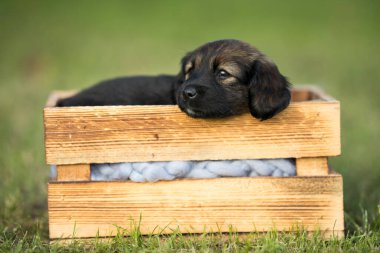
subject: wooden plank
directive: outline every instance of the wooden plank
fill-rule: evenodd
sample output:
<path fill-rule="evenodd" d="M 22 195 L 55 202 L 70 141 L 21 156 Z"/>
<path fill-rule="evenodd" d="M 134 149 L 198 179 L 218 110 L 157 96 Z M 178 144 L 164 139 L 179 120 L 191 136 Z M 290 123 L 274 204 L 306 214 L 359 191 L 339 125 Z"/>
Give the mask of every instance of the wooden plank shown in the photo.
<path fill-rule="evenodd" d="M 296 159 L 296 168 L 297 176 L 304 176 L 323 175 L 328 175 L 329 172 L 328 163 L 327 157 L 313 157 L 311 158 L 300 158 Z"/>
<path fill-rule="evenodd" d="M 73 165 L 57 165 L 57 181 L 87 181 L 91 179 L 91 177 L 90 164 L 75 164 Z"/>
<path fill-rule="evenodd" d="M 56 106 L 58 100 L 64 98 L 69 97 L 75 94 L 77 92 L 73 91 L 53 91 L 49 96 L 47 101 L 45 105 L 45 107 L 52 107 Z"/>
<path fill-rule="evenodd" d="M 291 97 L 291 101 L 294 102 L 299 102 L 306 101 L 310 100 L 311 96 L 310 91 L 308 88 L 293 88 L 292 90 Z"/>
<path fill-rule="evenodd" d="M 275 178 L 269 177 L 247 178 L 227 178 L 165 181 L 153 183 L 115 182 L 50 183 L 48 187 L 49 223 L 50 239 L 70 238 L 75 230 L 75 238 L 116 235 L 117 225 L 130 231 L 133 227 L 133 221 L 137 227 L 141 215 L 140 230 L 142 234 L 157 233 L 169 233 L 178 227 L 182 233 L 223 232 L 228 232 L 230 224 L 239 232 L 268 231 L 274 228 L 279 230 L 290 231 L 296 225 L 304 226 L 309 232 L 315 230 L 343 232 L 344 226 L 343 221 L 342 178 L 339 174 L 326 176 Z"/>
<path fill-rule="evenodd" d="M 336 101 L 336 99 L 332 97 L 327 94 L 320 88 L 316 86 L 311 86 L 307 88 L 310 92 L 310 99 L 313 100 L 330 101 Z"/>
<path fill-rule="evenodd" d="M 44 113 L 46 160 L 48 164 L 67 164 L 90 163 L 150 161 L 195 160 L 245 159 L 330 156 L 340 155 L 340 106 L 338 101 L 293 102 L 287 109 L 270 120 L 262 121 L 253 118 L 249 113 L 224 119 L 193 119 L 182 112 L 175 106 L 113 106 L 89 107 L 45 108 Z"/>

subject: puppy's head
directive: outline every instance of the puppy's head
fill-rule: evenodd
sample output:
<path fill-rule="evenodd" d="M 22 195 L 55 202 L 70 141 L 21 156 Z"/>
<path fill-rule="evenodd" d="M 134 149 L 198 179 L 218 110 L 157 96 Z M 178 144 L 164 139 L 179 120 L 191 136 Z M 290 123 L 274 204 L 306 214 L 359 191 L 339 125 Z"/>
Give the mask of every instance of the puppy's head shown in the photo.
<path fill-rule="evenodd" d="M 187 54 L 182 60 L 182 67 L 179 77 L 179 86 L 176 92 L 176 96 L 177 102 L 182 111 L 193 117 L 200 117 L 204 118 L 213 117 L 226 117 L 232 115 L 239 114 L 249 109 L 252 115 L 257 118 L 264 120 L 272 117 L 287 107 L 290 101 L 290 97 L 289 84 L 284 76 L 281 75 L 276 65 L 272 62 L 263 54 L 255 48 L 243 42 L 235 40 L 221 40 L 208 43 Z"/>

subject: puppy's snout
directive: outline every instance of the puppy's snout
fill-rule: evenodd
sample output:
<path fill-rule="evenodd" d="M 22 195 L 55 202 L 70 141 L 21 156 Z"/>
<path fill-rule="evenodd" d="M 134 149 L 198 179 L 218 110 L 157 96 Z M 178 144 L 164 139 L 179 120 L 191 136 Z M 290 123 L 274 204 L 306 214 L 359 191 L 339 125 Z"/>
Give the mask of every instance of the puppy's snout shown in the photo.
<path fill-rule="evenodd" d="M 187 87 L 183 90 L 183 94 L 185 98 L 192 99 L 196 98 L 198 94 L 196 89 L 194 87 L 190 86 L 191 87 Z"/>

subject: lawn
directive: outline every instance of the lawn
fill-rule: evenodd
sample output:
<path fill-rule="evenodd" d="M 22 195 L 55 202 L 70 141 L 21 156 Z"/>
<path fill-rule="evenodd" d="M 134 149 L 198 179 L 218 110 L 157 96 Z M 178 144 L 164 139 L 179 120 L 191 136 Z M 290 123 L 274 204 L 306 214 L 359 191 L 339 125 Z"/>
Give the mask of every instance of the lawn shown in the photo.
<path fill-rule="evenodd" d="M 0 251 L 24 252 L 59 251 L 76 252 L 84 249 L 102 252 L 115 251 L 166 251 L 183 249 L 183 251 L 246 251 L 255 250 L 267 252 L 300 251 L 380 251 L 380 98 L 380 31 L 380 2 L 375 0 L 349 1 L 236 1 L 107 1 L 21 1 L 1 0 L 0 5 L 0 240 Z M 180 234 L 167 237 L 141 237 L 137 232 L 124 240 L 121 236 L 109 242 L 94 242 L 90 245 L 48 246 L 47 230 L 46 186 L 49 170 L 44 161 L 43 144 L 42 109 L 49 92 L 55 89 L 80 89 L 103 79 L 125 75 L 171 73 L 178 73 L 180 58 L 188 51 L 205 42 L 224 38 L 235 38 L 249 42 L 263 51 L 276 62 L 282 73 L 289 77 L 292 84 L 317 84 L 342 102 L 342 155 L 331 160 L 332 167 L 344 176 L 346 240 L 322 241 L 318 235 L 307 237 L 302 233 L 289 235 L 273 232 L 260 237 L 253 234 L 240 239 L 232 233 L 226 237 L 219 236 L 184 237 Z"/>

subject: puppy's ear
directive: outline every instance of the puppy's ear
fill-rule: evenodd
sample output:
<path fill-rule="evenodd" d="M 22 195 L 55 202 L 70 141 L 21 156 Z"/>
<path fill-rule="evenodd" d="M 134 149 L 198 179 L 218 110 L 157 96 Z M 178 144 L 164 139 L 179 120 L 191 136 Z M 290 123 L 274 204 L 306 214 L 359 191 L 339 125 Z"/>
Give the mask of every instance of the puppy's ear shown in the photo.
<path fill-rule="evenodd" d="M 252 68 L 250 84 L 249 85 L 249 105 L 250 111 L 253 116 L 262 120 L 269 119 L 286 108 L 290 104 L 291 94 L 289 88 L 289 84 L 286 78 L 279 71 L 276 65 L 264 56 L 260 56 L 260 58 L 254 61 Z"/>

